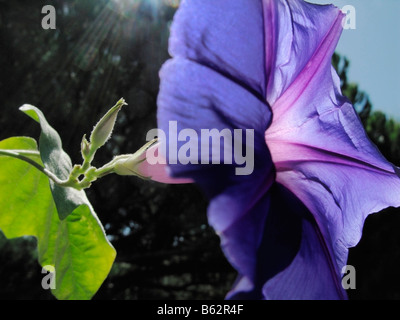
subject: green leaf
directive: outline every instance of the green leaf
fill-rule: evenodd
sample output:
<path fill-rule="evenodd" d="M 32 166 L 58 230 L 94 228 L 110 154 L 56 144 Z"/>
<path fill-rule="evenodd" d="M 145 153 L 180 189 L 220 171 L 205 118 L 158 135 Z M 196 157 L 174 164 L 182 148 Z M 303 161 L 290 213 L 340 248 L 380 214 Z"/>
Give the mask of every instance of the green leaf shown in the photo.
<path fill-rule="evenodd" d="M 66 152 L 62 148 L 62 144 L 61 139 L 57 131 L 50 126 L 42 112 L 36 107 L 29 105 L 24 105 L 19 109 L 40 124 L 42 130 L 39 141 L 39 150 L 44 166 L 61 180 L 67 179 L 72 169 L 72 163 L 70 158 Z M 60 219 L 64 219 L 72 212 L 82 204 L 89 204 L 86 198 L 84 191 L 79 191 L 73 188 L 67 188 L 58 186 L 52 181 L 50 181 L 50 186 Z"/>
<path fill-rule="evenodd" d="M 56 288 L 51 292 L 59 299 L 90 299 L 97 291 L 107 276 L 115 259 L 115 250 L 106 238 L 103 228 L 83 191 L 79 193 L 80 200 L 83 204 L 78 205 L 61 221 L 49 185 L 49 179 L 36 168 L 25 162 L 15 158 L 0 155 L 0 228 L 8 238 L 24 236 L 35 236 L 38 241 L 39 263 L 43 266 L 50 265 L 55 268 Z M 15 137 L 0 141 L 0 149 L 16 150 L 38 150 L 34 139 L 23 137 Z"/>

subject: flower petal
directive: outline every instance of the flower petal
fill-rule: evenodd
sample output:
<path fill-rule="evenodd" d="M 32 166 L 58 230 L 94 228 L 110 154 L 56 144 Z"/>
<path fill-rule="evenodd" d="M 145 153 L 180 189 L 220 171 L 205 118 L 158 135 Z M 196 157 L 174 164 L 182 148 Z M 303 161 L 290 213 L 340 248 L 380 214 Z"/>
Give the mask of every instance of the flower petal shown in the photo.
<path fill-rule="evenodd" d="M 187 128 L 192 129 L 198 137 L 193 146 L 201 151 L 209 139 L 203 140 L 200 132 L 205 129 L 228 130 L 254 128 L 254 164 L 254 172 L 250 175 L 235 175 L 235 163 L 229 165 L 224 162 L 225 158 L 221 153 L 221 164 L 204 164 L 205 157 L 199 153 L 190 155 L 192 161 L 199 164 L 173 164 L 171 155 L 168 151 L 166 155 L 172 177 L 192 178 L 211 199 L 208 211 L 209 222 L 220 235 L 228 228 L 233 235 L 224 237 L 222 245 L 229 260 L 242 273 L 254 273 L 254 257 L 262 235 L 263 222 L 267 211 L 256 209 L 259 201 L 264 196 L 274 179 L 273 165 L 264 138 L 264 132 L 272 118 L 268 105 L 241 86 L 208 67 L 183 58 L 175 58 L 165 64 L 161 71 L 161 85 L 158 100 L 158 125 L 166 135 L 167 150 L 180 150 L 187 141 L 177 141 L 177 137 L 170 130 L 170 122 L 176 122 L 177 132 L 182 132 Z M 221 140 L 221 148 L 212 148 L 214 153 L 229 146 Z M 236 237 L 240 233 L 242 237 Z"/>
<path fill-rule="evenodd" d="M 313 74 L 313 72 L 318 65 L 320 57 L 325 57 L 327 49 L 331 49 L 335 47 L 342 28 L 343 13 L 333 5 L 317 5 L 306 2 L 302 0 L 292 0 L 288 1 L 282 0 L 263 0 L 265 27 L 265 51 L 267 74 L 267 101 L 272 105 L 289 87 L 293 87 L 293 82 L 304 84 Z M 330 29 L 335 27 L 335 31 Z M 308 77 L 304 77 L 306 72 Z"/>
<path fill-rule="evenodd" d="M 160 72 L 161 82 L 158 98 L 158 126 L 167 135 L 166 148 L 169 152 L 165 155 L 170 166 L 173 176 L 179 176 L 191 171 L 199 170 L 197 165 L 175 165 L 170 152 L 174 151 L 175 159 L 178 150 L 188 142 L 179 137 L 172 137 L 172 122 L 176 122 L 176 132 L 181 133 L 185 129 L 192 129 L 198 138 L 193 146 L 200 151 L 192 157 L 192 162 L 204 163 L 205 159 L 200 152 L 209 141 L 207 140 L 201 141 L 202 130 L 215 130 L 218 134 L 226 130 L 230 132 L 236 129 L 244 131 L 248 129 L 254 132 L 254 141 L 251 142 L 255 156 L 262 157 L 265 168 L 272 166 L 263 134 L 271 121 L 271 114 L 268 104 L 259 99 L 246 89 L 215 71 L 207 67 L 186 59 L 175 58 L 166 62 Z M 223 138 L 220 147 L 209 151 L 209 161 L 212 162 L 212 156 L 221 150 L 220 155 L 221 163 L 224 163 L 224 146 L 229 150 L 230 145 L 225 145 Z M 200 166 L 202 170 L 211 166 Z M 210 143 L 210 148 L 216 146 Z M 243 145 L 247 142 L 243 140 Z"/>
<path fill-rule="evenodd" d="M 266 84 L 265 80 L 264 37 L 264 24 L 262 12 L 262 1 L 237 0 L 233 1 L 219 0 L 182 0 L 172 25 L 169 46 L 171 57 L 183 57 L 213 69 L 245 87 L 250 91 L 259 96 L 265 97 Z"/>
<path fill-rule="evenodd" d="M 268 150 L 259 138 L 260 130 L 266 130 L 271 120 L 269 105 L 264 101 L 268 78 L 268 100 L 275 102 L 283 92 L 288 91 L 299 78 L 308 80 L 301 71 L 308 70 L 311 79 L 318 66 L 307 64 L 317 51 L 321 53 L 316 57 L 325 56 L 320 47 L 331 27 L 326 21 L 340 21 L 341 15 L 331 7 L 319 7 L 321 12 L 318 19 L 311 19 L 292 24 L 292 17 L 301 18 L 302 11 L 308 4 L 295 0 L 292 7 L 285 1 L 244 2 L 240 1 L 192 1 L 183 1 L 174 20 L 169 49 L 174 59 L 165 64 L 161 72 L 161 85 L 158 103 L 158 115 L 159 127 L 167 133 L 170 121 L 176 121 L 178 132 L 189 127 L 199 134 L 202 129 L 255 128 L 255 170 L 251 176 L 235 176 L 231 166 L 171 164 L 170 153 L 166 154 L 172 176 L 191 178 L 204 189 L 211 199 L 208 211 L 209 221 L 221 237 L 222 247 L 228 259 L 241 275 L 241 280 L 233 291 L 231 297 L 239 295 L 246 291 L 253 297 L 261 298 L 298 297 L 302 297 L 342 298 L 346 295 L 338 284 L 340 277 L 337 267 L 332 264 L 332 248 L 328 248 L 312 216 L 304 209 L 304 217 L 298 218 L 288 213 L 291 219 L 283 228 L 286 240 L 282 240 L 277 231 L 281 232 L 282 222 L 278 215 L 285 215 L 287 209 L 279 210 L 281 202 L 289 207 L 290 200 L 275 193 L 274 199 L 267 193 L 275 177 Z M 299 59 L 299 53 L 293 54 L 298 48 L 290 42 L 298 34 L 309 45 Z M 184 143 L 170 141 L 171 134 L 166 135 L 167 150 L 180 148 Z M 314 284 L 303 277 L 314 271 L 318 274 Z M 278 285 L 274 279 L 285 275 L 292 280 Z M 294 208 L 300 212 L 301 203 L 296 199 Z M 274 229 L 275 223 L 270 220 L 280 222 L 280 229 Z M 290 26 L 293 34 L 285 37 Z M 326 42 L 333 43 L 335 39 L 329 38 Z M 269 246 L 280 242 L 284 245 Z M 204 141 L 196 141 L 198 147 Z M 233 29 L 226 28 L 231 22 Z M 308 263 L 318 263 L 314 267 Z M 309 7 L 314 14 L 316 9 Z M 301 22 L 305 23 L 303 31 Z"/>
<path fill-rule="evenodd" d="M 265 202 L 264 210 L 269 211 L 263 227 L 263 237 L 256 256 L 256 271 L 253 279 L 249 279 L 249 275 L 241 275 L 234 287 L 228 295 L 228 299 L 271 299 L 278 300 L 285 299 L 302 300 L 335 299 L 345 299 L 347 295 L 341 285 L 340 275 L 332 264 L 323 239 L 320 235 L 319 230 L 312 215 L 308 210 L 291 192 L 281 185 L 275 184 L 270 190 L 268 196 L 269 202 Z"/>
<path fill-rule="evenodd" d="M 400 206 L 400 181 L 397 168 L 388 163 L 368 138 L 354 108 L 341 94 L 339 78 L 331 66 L 331 58 L 342 29 L 341 13 L 337 13 L 337 17 L 325 21 L 329 27 L 328 32 L 322 39 L 316 52 L 310 56 L 306 65 L 272 106 L 274 114 L 273 122 L 265 135 L 277 172 L 277 181 L 293 192 L 311 211 L 332 255 L 335 259 L 338 270 L 346 264 L 348 248 L 356 245 L 360 239 L 365 218 L 369 214 L 390 206 Z M 316 33 L 314 29 L 301 28 L 293 36 L 293 48 L 301 45 L 305 46 L 303 33 Z M 302 21 L 310 15 L 305 11 Z M 293 24 L 298 26 L 296 19 Z"/>

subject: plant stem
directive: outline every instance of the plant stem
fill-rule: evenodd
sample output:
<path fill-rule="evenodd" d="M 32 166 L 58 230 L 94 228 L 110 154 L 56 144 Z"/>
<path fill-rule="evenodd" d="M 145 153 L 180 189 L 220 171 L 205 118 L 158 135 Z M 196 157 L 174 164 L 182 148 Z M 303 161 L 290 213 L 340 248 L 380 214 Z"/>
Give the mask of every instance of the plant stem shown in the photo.
<path fill-rule="evenodd" d="M 24 150 L 8 150 L 0 149 L 0 155 L 8 156 L 11 157 L 24 161 L 33 166 L 43 173 L 57 184 L 61 185 L 66 183 L 67 181 L 62 180 L 60 179 L 51 172 L 30 158 L 26 155 L 35 156 L 40 156 L 40 153 L 38 151 Z"/>

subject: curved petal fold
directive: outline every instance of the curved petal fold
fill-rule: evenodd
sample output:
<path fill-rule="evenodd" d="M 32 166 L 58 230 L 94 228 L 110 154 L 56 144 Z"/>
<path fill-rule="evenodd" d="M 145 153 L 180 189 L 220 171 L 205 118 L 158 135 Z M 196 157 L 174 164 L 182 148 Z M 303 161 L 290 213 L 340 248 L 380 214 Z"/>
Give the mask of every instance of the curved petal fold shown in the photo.
<path fill-rule="evenodd" d="M 262 235 L 262 227 L 266 214 L 266 210 L 257 210 L 258 203 L 273 182 L 275 177 L 272 162 L 264 138 L 264 131 L 268 127 L 271 116 L 268 105 L 241 86 L 208 67 L 183 58 L 174 58 L 163 66 L 161 73 L 161 85 L 158 100 L 158 126 L 166 135 L 166 155 L 171 177 L 183 177 L 193 179 L 202 189 L 211 200 L 208 211 L 209 222 L 219 234 L 227 232 L 222 245 L 229 260 L 240 272 L 253 273 L 254 267 L 253 258 Z M 248 141 L 244 136 L 239 147 L 248 147 L 250 143 L 252 148 L 239 150 L 248 153 L 249 158 L 253 157 L 253 172 L 249 175 L 236 175 L 237 162 L 233 160 L 230 165 L 227 161 L 227 156 L 235 157 L 238 145 L 230 146 L 234 136 L 234 130 L 242 130 L 245 136 L 247 127 L 254 131 L 254 141 Z M 184 164 L 175 156 L 189 144 L 192 149 L 186 153 L 188 163 Z M 210 139 L 201 133 L 215 130 Z M 218 135 L 223 132 L 232 139 L 226 139 Z M 219 153 L 218 159 L 208 157 Z M 239 241 L 238 234 L 242 235 L 243 242 Z M 220 160 L 219 163 L 213 164 L 213 160 Z M 225 150 L 230 150 L 230 154 L 225 154 Z M 178 138 L 183 134 L 183 139 Z"/>
<path fill-rule="evenodd" d="M 340 80 L 331 64 L 331 58 L 342 29 L 342 21 L 338 17 L 330 26 L 327 33 L 306 66 L 281 96 L 271 106 L 274 115 L 273 122 L 266 132 L 265 137 L 277 171 L 277 181 L 293 192 L 308 208 L 314 216 L 331 253 L 336 260 L 338 269 L 346 265 L 348 248 L 356 245 L 360 239 L 364 222 L 368 214 L 379 211 L 389 206 L 400 206 L 400 181 L 397 169 L 384 158 L 367 136 L 356 112 L 353 107 L 340 91 Z M 303 36 L 292 38 L 293 42 L 302 43 Z"/>
<path fill-rule="evenodd" d="M 263 236 L 256 255 L 254 257 L 256 266 L 254 274 L 241 275 L 234 287 L 228 295 L 228 299 L 310 300 L 345 299 L 347 295 L 341 285 L 341 277 L 334 265 L 319 229 L 312 215 L 304 205 L 288 190 L 280 184 L 275 184 L 270 190 L 265 206 L 257 209 L 264 209 L 268 213 L 263 226 Z M 235 236 L 240 239 L 240 235 Z"/>
<path fill-rule="evenodd" d="M 262 13 L 262 1 L 237 0 L 233 1 L 219 0 L 183 0 L 174 18 L 169 43 L 169 50 L 172 57 L 181 57 L 209 67 L 247 88 L 248 90 L 261 97 L 265 97 L 266 82 L 265 78 L 264 39 L 264 23 Z"/>
<path fill-rule="evenodd" d="M 307 86 L 307 82 L 311 79 L 319 66 L 336 46 L 342 30 L 343 13 L 336 7 L 332 5 L 316 5 L 300 0 L 263 0 L 265 23 L 265 51 L 267 74 L 267 100 L 272 106 L 285 93 L 295 99 L 293 95 L 289 94 L 288 89 L 298 92 L 297 87 L 302 86 Z"/>

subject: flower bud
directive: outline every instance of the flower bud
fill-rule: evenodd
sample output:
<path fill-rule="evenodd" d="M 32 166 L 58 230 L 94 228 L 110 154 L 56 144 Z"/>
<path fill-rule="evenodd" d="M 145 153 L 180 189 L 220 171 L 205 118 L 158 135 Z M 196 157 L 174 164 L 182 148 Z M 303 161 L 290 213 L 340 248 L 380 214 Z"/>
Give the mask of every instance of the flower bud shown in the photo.
<path fill-rule="evenodd" d="M 115 173 L 119 175 L 134 175 L 140 177 L 144 179 L 148 179 L 151 177 L 146 177 L 142 175 L 139 167 L 146 159 L 146 152 L 151 146 L 155 144 L 157 140 L 156 139 L 147 143 L 137 151 L 133 154 L 122 155 L 118 156 L 112 161 L 114 164 L 113 168 Z"/>
<path fill-rule="evenodd" d="M 93 151 L 99 148 L 104 145 L 111 136 L 116 120 L 118 113 L 121 109 L 126 104 L 124 99 L 120 99 L 101 119 L 96 125 L 93 130 L 90 137 L 91 150 Z"/>
<path fill-rule="evenodd" d="M 142 177 L 138 172 L 138 168 L 139 164 L 145 160 L 145 156 L 139 156 L 135 153 L 136 154 L 121 155 L 115 163 L 114 166 L 114 172 L 119 175 L 125 176 L 128 175 L 132 175 Z"/>
<path fill-rule="evenodd" d="M 84 159 L 87 159 L 85 158 L 89 157 L 90 151 L 90 143 L 87 141 L 86 136 L 85 134 L 82 139 L 81 146 L 81 153 Z"/>

